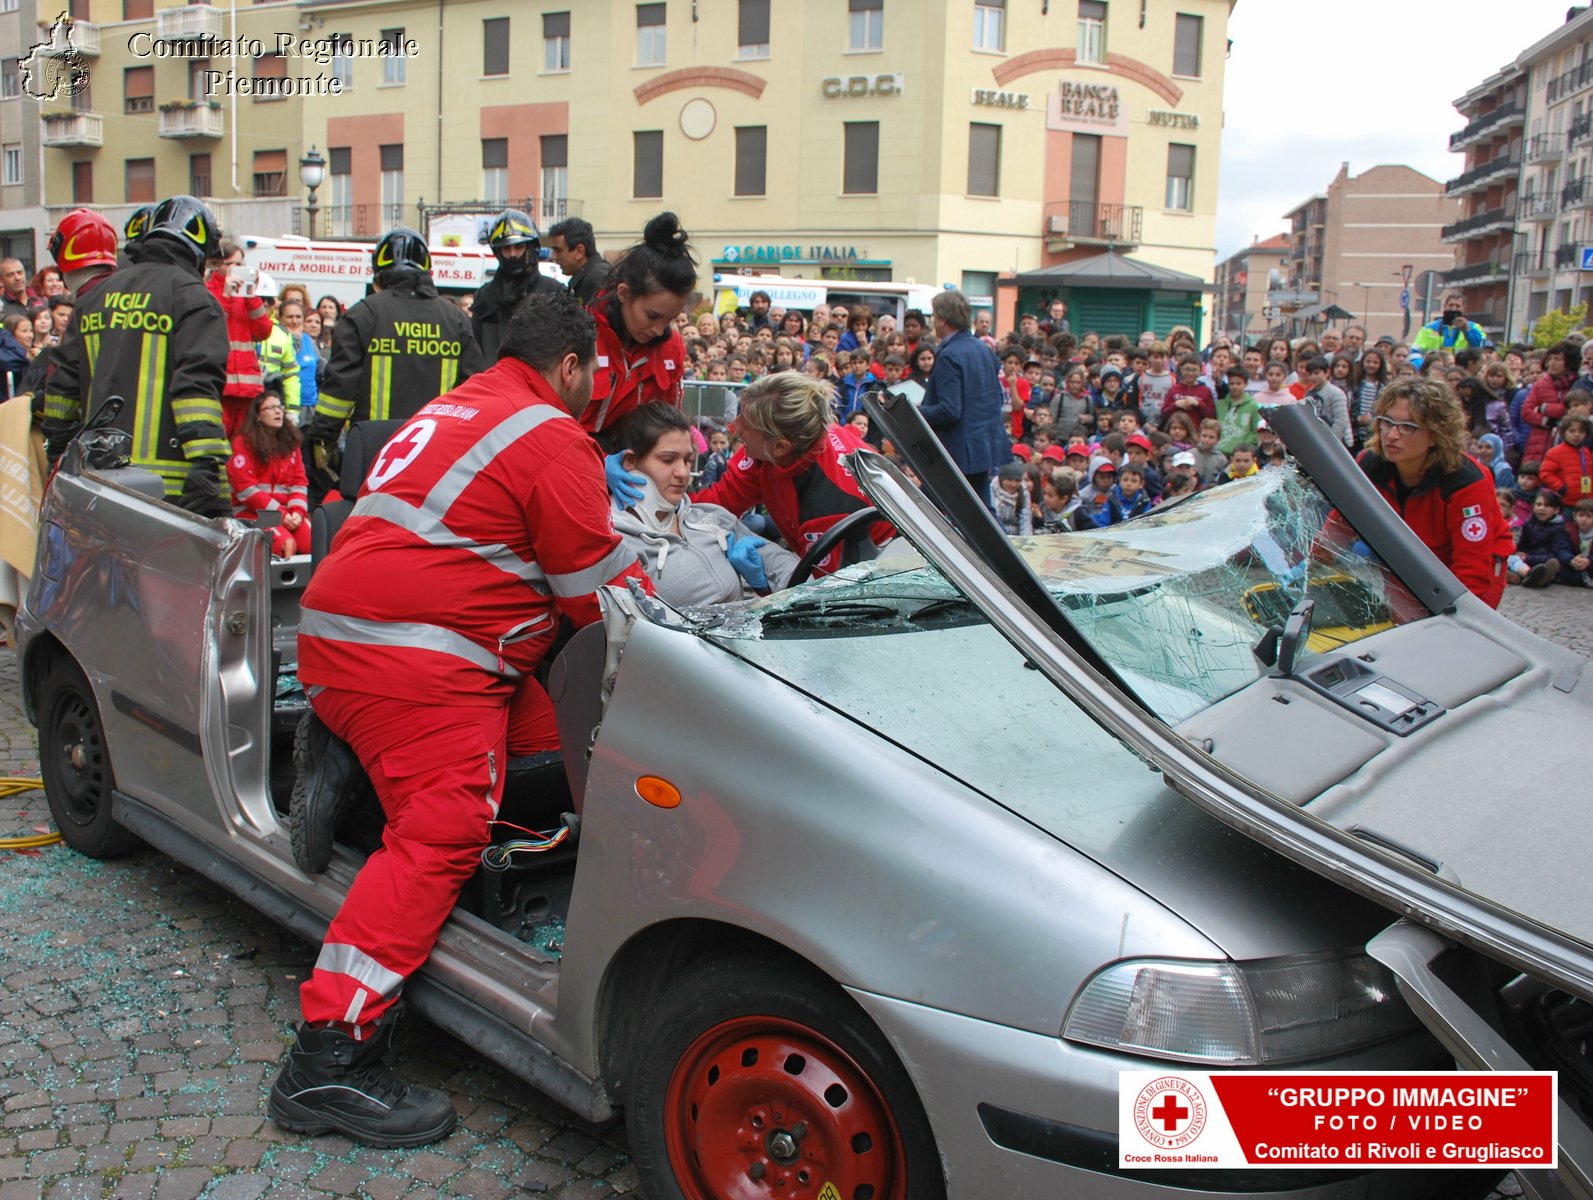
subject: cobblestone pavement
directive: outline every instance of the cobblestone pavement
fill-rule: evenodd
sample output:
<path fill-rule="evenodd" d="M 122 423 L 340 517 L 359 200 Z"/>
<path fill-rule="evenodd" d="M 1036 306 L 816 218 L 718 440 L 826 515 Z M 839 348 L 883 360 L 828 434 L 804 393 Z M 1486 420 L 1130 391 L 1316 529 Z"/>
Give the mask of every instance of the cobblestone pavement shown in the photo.
<path fill-rule="evenodd" d="M 638 1182 L 619 1128 L 594 1129 L 415 1016 L 399 1032 L 405 1073 L 451 1094 L 462 1116 L 458 1130 L 439 1145 L 410 1151 L 374 1151 L 335 1137 L 310 1139 L 282 1132 L 264 1118 L 264 1092 L 297 1020 L 296 990 L 316 952 L 203 878 L 149 850 L 106 865 L 55 847 L 29 854 L 0 852 L 0 1113 L 0 1200 L 256 1200 L 260 1197 L 480 1198 L 543 1196 L 577 1200 L 637 1192 Z M 1501 610 L 1547 637 L 1593 655 L 1593 594 L 1556 586 L 1540 593 L 1511 588 Z M 0 650 L 0 775 L 37 776 L 36 735 L 23 717 L 14 658 Z M 0 800 L 0 836 L 20 836 L 50 824 L 42 791 Z M 1510 1180 L 1498 1195 L 1520 1195 Z"/>

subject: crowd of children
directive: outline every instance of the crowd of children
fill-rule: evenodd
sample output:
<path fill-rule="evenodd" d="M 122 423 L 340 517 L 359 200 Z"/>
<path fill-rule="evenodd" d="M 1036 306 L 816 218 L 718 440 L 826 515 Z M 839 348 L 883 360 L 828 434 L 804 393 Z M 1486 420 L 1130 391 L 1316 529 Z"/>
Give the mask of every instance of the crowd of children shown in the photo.
<path fill-rule="evenodd" d="M 1353 453 L 1362 450 L 1381 388 L 1398 378 L 1423 375 L 1447 381 L 1467 417 L 1473 456 L 1491 471 L 1520 546 L 1510 563 L 1510 579 L 1531 586 L 1593 584 L 1588 565 L 1593 524 L 1593 349 L 1573 340 L 1541 351 L 1518 345 L 1420 353 L 1386 335 L 1369 344 L 1364 328 L 1326 329 L 1313 338 L 1264 337 L 1248 345 L 1220 335 L 1203 351 L 1190 327 L 1174 327 L 1166 336 L 1071 333 L 1060 302 L 1043 314 L 1023 314 L 1016 329 L 997 337 L 985 323 L 974 331 L 991 347 L 1006 401 L 1013 459 L 992 478 L 990 504 L 1003 528 L 1015 535 L 1102 527 L 1130 520 L 1168 500 L 1288 462 L 1287 451 L 1260 415 L 1264 405 L 1307 402 Z M 900 323 L 864 308 L 803 311 L 755 308 L 753 316 L 703 313 L 685 330 L 690 379 L 748 381 L 778 370 L 801 370 L 836 386 L 835 419 L 853 422 L 871 443 L 890 454 L 894 449 L 870 429 L 858 395 L 868 383 L 928 382 L 936 352 L 925 315 L 914 309 Z M 710 430 L 704 478 L 723 471 L 729 448 L 723 431 Z"/>

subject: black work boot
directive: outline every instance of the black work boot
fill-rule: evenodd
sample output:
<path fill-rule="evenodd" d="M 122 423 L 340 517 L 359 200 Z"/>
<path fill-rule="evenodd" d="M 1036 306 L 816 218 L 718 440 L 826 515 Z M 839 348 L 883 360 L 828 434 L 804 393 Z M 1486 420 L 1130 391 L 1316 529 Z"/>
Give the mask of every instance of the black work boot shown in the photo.
<path fill-rule="evenodd" d="M 449 1098 L 434 1090 L 411 1085 L 391 1072 L 392 1032 L 396 1019 L 389 1014 L 363 1042 L 334 1027 L 303 1024 L 270 1093 L 268 1113 L 277 1124 L 289 1130 L 313 1135 L 336 1131 L 358 1143 L 383 1148 L 418 1146 L 446 1137 L 458 1118 Z"/>
<path fill-rule="evenodd" d="M 331 857 L 335 832 L 360 794 L 364 770 L 349 745 L 334 734 L 311 710 L 302 717 L 295 732 L 293 755 L 296 773 L 290 801 L 289 828 L 294 860 L 306 874 L 317 874 L 325 870 Z"/>

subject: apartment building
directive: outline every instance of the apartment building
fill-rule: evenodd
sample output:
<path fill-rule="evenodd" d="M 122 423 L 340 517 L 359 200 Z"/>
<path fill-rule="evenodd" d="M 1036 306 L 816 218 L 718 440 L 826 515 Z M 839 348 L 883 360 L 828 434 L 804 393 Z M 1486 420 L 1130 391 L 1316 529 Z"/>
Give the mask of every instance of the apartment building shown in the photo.
<path fill-rule="evenodd" d="M 1290 234 L 1278 234 L 1265 239 L 1256 239 L 1249 245 L 1217 264 L 1215 280 L 1215 330 L 1248 340 L 1267 331 L 1278 323 L 1264 314 L 1272 271 L 1279 271 L 1280 280 L 1287 278 L 1294 240 Z"/>
<path fill-rule="evenodd" d="M 1449 137 L 1450 150 L 1465 152 L 1466 170 L 1445 184 L 1445 194 L 1460 201 L 1460 218 L 1442 229 L 1443 242 L 1454 247 L 1455 265 L 1444 275 L 1445 290 L 1460 289 L 1469 315 L 1496 337 L 1503 338 L 1508 319 L 1509 287 L 1517 221 L 1530 213 L 1532 219 L 1559 206 L 1545 204 L 1551 194 L 1541 189 L 1536 177 L 1531 191 L 1519 193 L 1526 119 L 1526 72 L 1514 63 L 1488 78 L 1454 102 L 1467 125 Z"/>
<path fill-rule="evenodd" d="M 117 220 L 139 202 L 184 190 L 206 195 L 228 229 L 269 234 L 310 233 L 298 163 L 313 147 L 328 163 L 318 198 L 316 236 L 372 238 L 393 224 L 525 203 L 544 224 L 567 213 L 591 220 L 605 251 L 633 243 L 650 214 L 673 207 L 695 239 L 704 274 L 755 268 L 796 276 L 950 283 L 991 298 L 998 278 L 1109 251 L 1204 279 L 1211 278 L 1229 0 L 1069 0 L 1045 5 L 992 0 L 827 0 L 777 6 L 769 0 L 664 0 L 660 3 L 480 0 L 278 0 L 233 7 L 152 0 L 70 0 L 70 39 L 85 82 L 37 103 L 37 118 L 0 98 L 0 130 L 45 213 L 33 223 L 36 261 L 47 226 L 74 204 L 94 204 Z M 65 0 L 20 0 L 23 19 L 0 19 L 0 70 L 34 52 Z M 6 227 L 26 229 L 28 187 L 0 193 Z M 43 132 L 36 151 L 27 142 L 29 122 Z"/>

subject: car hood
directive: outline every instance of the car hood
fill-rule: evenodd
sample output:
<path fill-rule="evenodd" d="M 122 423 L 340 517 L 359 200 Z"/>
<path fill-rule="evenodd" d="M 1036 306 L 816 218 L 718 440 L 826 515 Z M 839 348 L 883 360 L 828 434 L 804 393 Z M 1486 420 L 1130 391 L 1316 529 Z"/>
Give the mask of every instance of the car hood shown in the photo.
<path fill-rule="evenodd" d="M 1423 620 L 1358 641 L 1340 656 L 1378 664 L 1385 645 L 1407 650 L 1396 658 L 1408 680 L 1419 678 L 1443 711 L 1425 728 L 1404 736 L 1388 733 L 1290 680 L 1268 672 L 1173 726 L 1134 685 L 1134 674 L 1101 655 L 1012 549 L 977 526 L 991 522 L 952 493 L 957 484 L 920 453 L 913 466 L 958 521 L 955 525 L 892 464 L 877 456 L 855 455 L 850 464 L 866 494 L 940 573 L 966 595 L 1024 658 L 1191 803 L 1263 845 L 1364 896 L 1525 971 L 1593 1000 L 1593 932 L 1586 892 L 1585 849 L 1565 821 L 1581 797 L 1569 754 L 1593 714 L 1589 661 L 1524 632 L 1471 597 L 1403 525 L 1387 521 L 1368 539 L 1382 560 L 1400 564 L 1399 581 L 1424 606 Z M 1336 508 L 1369 516 L 1356 521 L 1364 532 L 1387 506 L 1319 422 L 1291 413 L 1283 436 Z M 921 450 L 928 429 L 900 431 L 898 444 Z M 1284 711 L 1321 720 L 1270 721 Z M 1482 661 L 1477 671 L 1462 670 L 1467 654 Z"/>

